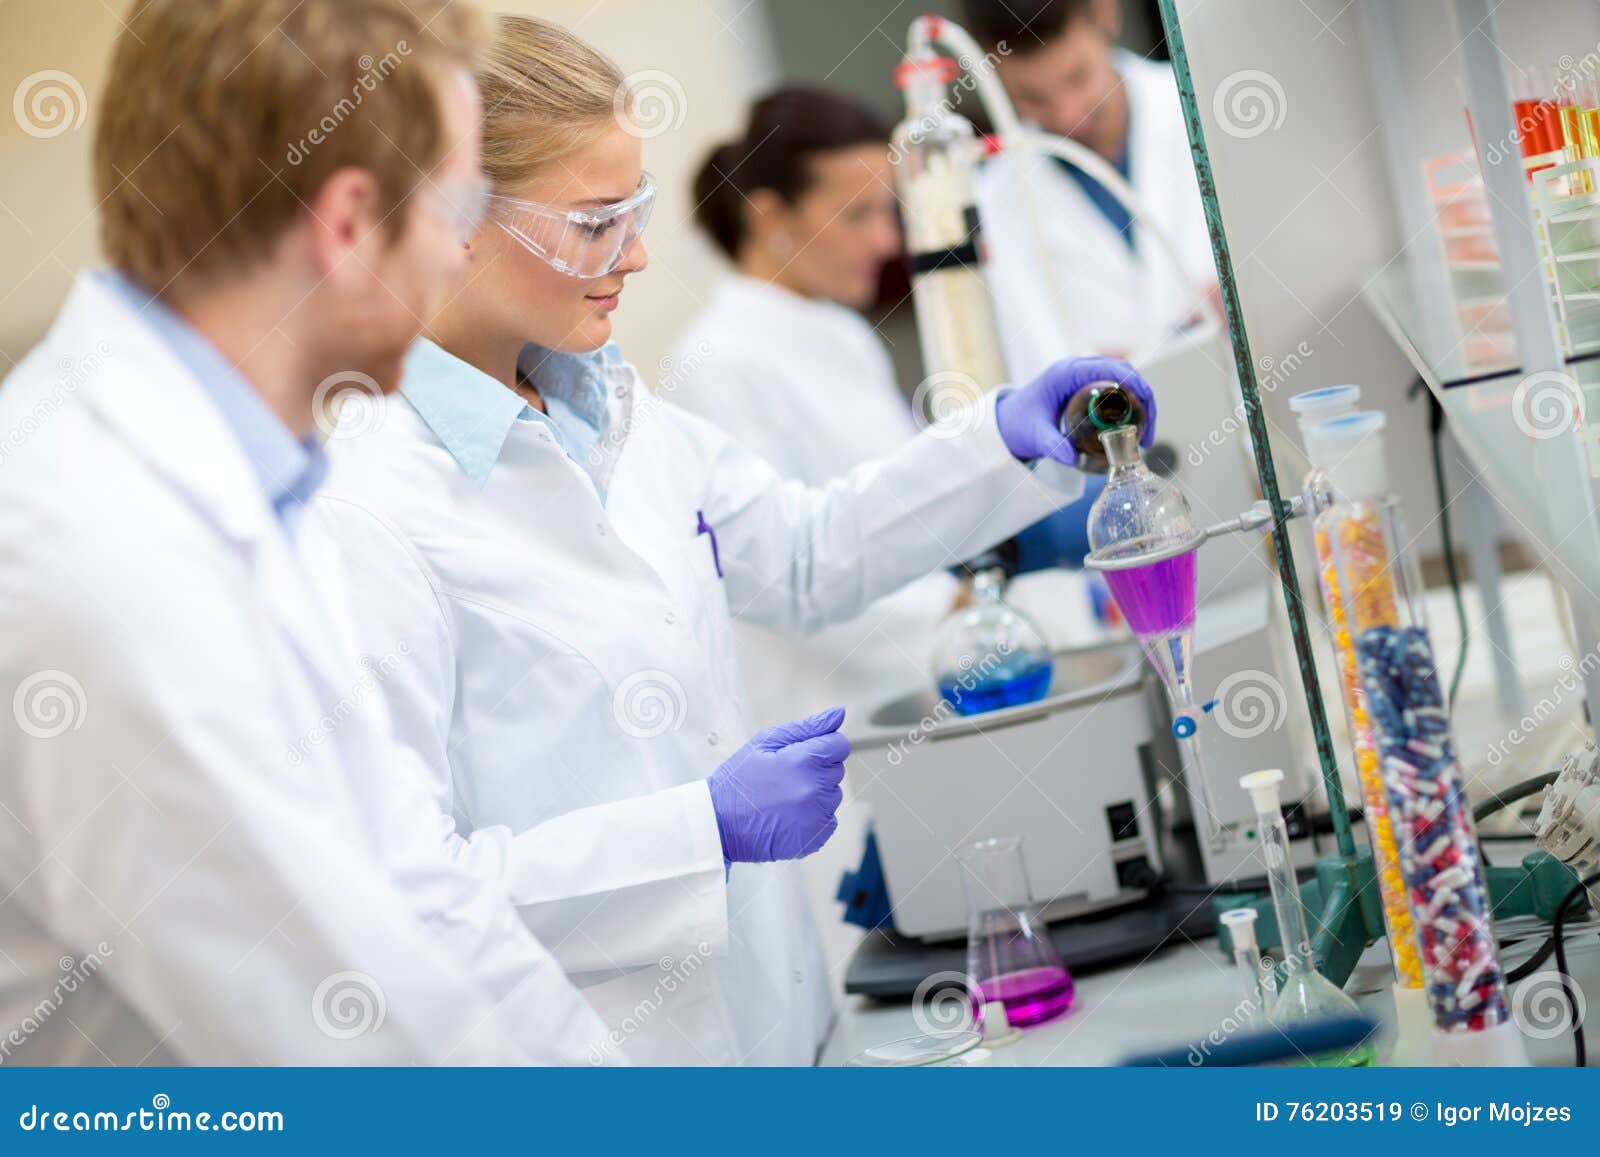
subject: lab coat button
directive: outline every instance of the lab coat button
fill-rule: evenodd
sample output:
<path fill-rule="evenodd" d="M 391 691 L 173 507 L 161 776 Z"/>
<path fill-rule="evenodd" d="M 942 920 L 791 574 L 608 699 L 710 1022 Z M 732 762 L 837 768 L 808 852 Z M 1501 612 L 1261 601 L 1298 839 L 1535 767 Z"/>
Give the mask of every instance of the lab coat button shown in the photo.
<path fill-rule="evenodd" d="M 626 395 L 626 387 L 619 383 L 615 388 L 614 392 L 616 397 L 621 398 Z"/>
<path fill-rule="evenodd" d="M 804 984 L 805 980 L 804 972 L 796 968 L 793 972 L 793 977 L 794 981 L 797 985 Z"/>
<path fill-rule="evenodd" d="M 607 533 L 605 525 L 603 522 L 596 522 L 596 529 L 599 536 L 604 537 Z"/>
<path fill-rule="evenodd" d="M 676 623 L 676 616 L 674 612 L 669 611 L 664 614 L 664 621 L 670 625 Z"/>
<path fill-rule="evenodd" d="M 714 747 L 718 745 L 719 741 L 719 736 L 717 732 L 713 731 L 707 734 L 706 738 L 709 745 Z"/>

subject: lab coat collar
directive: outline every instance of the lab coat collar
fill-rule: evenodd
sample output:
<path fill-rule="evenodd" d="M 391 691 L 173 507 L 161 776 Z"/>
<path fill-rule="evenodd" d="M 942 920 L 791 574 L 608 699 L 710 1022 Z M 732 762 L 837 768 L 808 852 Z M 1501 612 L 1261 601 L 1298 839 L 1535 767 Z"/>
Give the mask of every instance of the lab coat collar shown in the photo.
<path fill-rule="evenodd" d="M 530 343 L 519 358 L 519 372 L 544 396 L 562 399 L 581 417 L 597 430 L 603 430 L 607 415 L 606 381 L 611 372 L 625 364 L 616 342 L 608 342 L 600 350 L 584 353 L 564 353 Z"/>
<path fill-rule="evenodd" d="M 407 353 L 402 378 L 401 392 L 464 472 L 481 488 L 486 483 L 514 422 L 537 413 L 523 399 L 499 381 L 426 338 L 418 338 Z"/>
<path fill-rule="evenodd" d="M 73 358 L 88 371 L 79 392 L 85 403 L 114 428 L 153 470 L 167 478 L 208 514 L 229 538 L 243 542 L 254 541 L 273 528 L 274 512 L 236 438 L 196 377 L 146 319 L 97 272 L 80 273 L 53 326 L 50 341 L 62 360 Z"/>
<path fill-rule="evenodd" d="M 123 273 L 107 269 L 90 274 L 96 281 L 126 304 L 154 331 L 206 392 L 243 451 L 267 499 L 292 537 L 303 509 L 327 475 L 327 461 L 322 446 L 315 438 L 297 439 L 238 370 L 217 348 L 172 308 Z"/>
<path fill-rule="evenodd" d="M 163 479 L 251 561 L 259 594 L 331 703 L 346 678 L 346 667 L 330 639 L 329 616 L 320 606 L 318 589 L 309 579 L 326 571 L 310 571 L 290 540 L 239 441 L 197 377 L 132 301 L 114 289 L 107 279 L 91 271 L 79 275 L 47 338 L 49 357 L 83 377 L 76 394 L 154 475 Z"/>

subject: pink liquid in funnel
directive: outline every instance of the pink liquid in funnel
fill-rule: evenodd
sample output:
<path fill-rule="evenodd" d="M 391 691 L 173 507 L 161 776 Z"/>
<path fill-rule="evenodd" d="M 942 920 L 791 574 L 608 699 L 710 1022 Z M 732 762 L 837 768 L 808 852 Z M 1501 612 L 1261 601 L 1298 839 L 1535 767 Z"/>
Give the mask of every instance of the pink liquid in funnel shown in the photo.
<path fill-rule="evenodd" d="M 1184 554 L 1140 567 L 1103 572 L 1112 596 L 1132 630 L 1139 636 L 1163 634 L 1192 626 L 1194 621 L 1197 586 L 1197 551 L 1192 550 Z"/>

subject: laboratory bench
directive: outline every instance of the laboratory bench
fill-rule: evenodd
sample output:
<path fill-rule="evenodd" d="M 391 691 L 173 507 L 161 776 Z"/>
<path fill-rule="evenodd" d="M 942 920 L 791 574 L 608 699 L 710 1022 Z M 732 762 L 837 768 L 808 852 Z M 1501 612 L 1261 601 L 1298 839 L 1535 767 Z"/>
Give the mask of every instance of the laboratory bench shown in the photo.
<path fill-rule="evenodd" d="M 979 1048 L 954 1060 L 953 1064 L 1018 1067 L 1115 1065 L 1132 1054 L 1180 1048 L 1202 1040 L 1228 1017 L 1242 997 L 1231 961 L 1221 956 L 1214 938 L 1171 945 L 1130 964 L 1076 976 L 1076 1003 L 1070 1012 L 1054 1021 L 1024 1030 L 1018 1042 L 995 1049 Z M 884 1002 L 865 997 L 847 997 L 818 1063 L 824 1066 L 840 1066 L 867 1048 L 920 1033 L 910 1002 Z M 1382 942 L 1369 947 L 1345 989 L 1380 1025 L 1381 1035 L 1392 1031 L 1387 947 Z M 1566 939 L 1570 966 L 1588 1004 L 1600 1009 L 1600 920 L 1592 918 L 1571 928 Z M 1564 1029 L 1547 1036 L 1525 1033 L 1529 1056 L 1537 1066 L 1570 1066 L 1573 1062 L 1572 1033 Z M 1502 964 L 1508 971 L 1533 952 L 1543 938 L 1543 929 L 1529 925 L 1519 942 L 1502 950 Z M 1538 1023 L 1522 989 L 1541 980 L 1539 973 L 1512 987 L 1512 1004 L 1523 1024 Z M 1588 1050 L 1590 1066 L 1600 1064 L 1600 1018 L 1589 1021 Z M 1558 987 L 1547 979 L 1548 999 L 1561 1000 Z"/>

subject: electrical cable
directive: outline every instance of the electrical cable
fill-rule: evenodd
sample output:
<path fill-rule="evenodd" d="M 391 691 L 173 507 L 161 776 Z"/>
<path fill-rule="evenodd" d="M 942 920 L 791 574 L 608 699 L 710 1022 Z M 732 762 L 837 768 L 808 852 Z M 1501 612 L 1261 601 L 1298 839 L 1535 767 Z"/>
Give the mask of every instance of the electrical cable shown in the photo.
<path fill-rule="evenodd" d="M 1537 972 L 1550 957 L 1555 949 L 1556 941 L 1553 933 L 1546 936 L 1538 950 L 1525 961 L 1508 971 L 1505 977 L 1507 984 L 1514 984 Z"/>
<path fill-rule="evenodd" d="M 1580 1011 L 1575 991 L 1577 984 L 1571 977 L 1567 966 L 1564 939 L 1564 925 L 1569 908 L 1574 907 L 1579 900 L 1586 898 L 1587 889 L 1600 882 L 1600 870 L 1584 878 L 1567 892 L 1557 908 L 1552 934 L 1557 969 L 1572 1019 L 1575 1050 L 1575 1067 L 1582 1068 L 1587 1067 L 1586 1048 Z"/>
<path fill-rule="evenodd" d="M 1429 403 L 1429 430 L 1434 481 L 1439 509 L 1439 520 L 1446 573 L 1452 593 L 1460 636 L 1460 643 L 1448 695 L 1448 706 L 1453 710 L 1465 669 L 1469 651 L 1468 623 L 1456 560 L 1445 477 L 1442 441 L 1445 416 L 1443 408 L 1427 389 L 1420 377 L 1411 387 L 1409 394 L 1425 393 Z"/>
<path fill-rule="evenodd" d="M 1477 822 L 1554 783 L 1560 773 L 1546 773 L 1522 782 L 1503 792 L 1494 794 L 1474 807 L 1473 820 Z M 1478 848 L 1484 866 L 1493 866 L 1484 843 L 1506 838 L 1529 839 L 1533 836 L 1516 835 L 1509 837 L 1485 836 L 1479 835 Z"/>
<path fill-rule="evenodd" d="M 1549 772 L 1525 780 L 1505 790 L 1494 794 L 1479 802 L 1473 809 L 1472 818 L 1476 822 L 1507 808 L 1512 804 L 1537 793 L 1554 783 L 1559 777 L 1559 772 Z"/>

